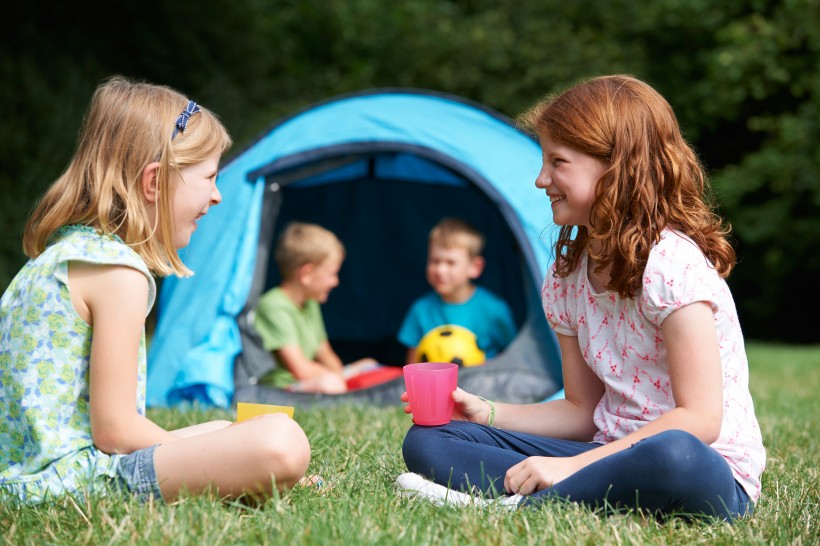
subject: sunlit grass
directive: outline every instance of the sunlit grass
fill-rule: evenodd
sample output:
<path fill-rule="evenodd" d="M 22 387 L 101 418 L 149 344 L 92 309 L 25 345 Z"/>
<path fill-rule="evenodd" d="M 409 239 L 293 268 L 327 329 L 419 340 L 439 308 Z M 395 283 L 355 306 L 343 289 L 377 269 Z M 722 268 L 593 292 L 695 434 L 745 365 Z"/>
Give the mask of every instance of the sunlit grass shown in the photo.
<path fill-rule="evenodd" d="M 143 504 L 118 498 L 68 499 L 35 508 L 17 508 L 9 504 L 0 505 L 0 544 L 151 544 L 208 544 L 437 544 L 449 545 L 568 544 L 606 545 L 647 544 L 689 545 L 694 544 L 819 544 L 817 521 L 820 516 L 818 488 L 818 392 L 820 388 L 820 346 L 796 347 L 752 343 L 749 348 L 752 390 L 769 458 L 763 481 L 763 495 L 752 518 L 733 524 L 673 520 L 661 523 L 634 515 L 603 516 L 573 505 L 557 504 L 513 512 L 484 508 L 446 509 L 398 498 L 392 484 L 404 468 L 400 452 L 401 442 L 410 420 L 399 408 L 297 408 L 296 417 L 310 437 L 314 452 L 310 472 L 323 475 L 328 484 L 320 490 L 299 488 L 275 498 L 259 508 L 223 503 L 212 497 L 186 498 L 172 506 Z M 150 417 L 169 429 L 215 418 L 232 418 L 231 412 L 221 410 L 151 410 Z"/>

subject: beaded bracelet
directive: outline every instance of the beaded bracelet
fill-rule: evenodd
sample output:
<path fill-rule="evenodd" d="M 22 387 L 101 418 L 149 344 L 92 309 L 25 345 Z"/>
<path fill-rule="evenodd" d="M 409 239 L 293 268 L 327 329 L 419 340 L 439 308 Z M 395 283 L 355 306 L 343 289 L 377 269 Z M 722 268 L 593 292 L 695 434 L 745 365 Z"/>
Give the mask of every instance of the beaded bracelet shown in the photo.
<path fill-rule="evenodd" d="M 488 419 L 487 425 L 492 428 L 494 428 L 494 424 L 496 409 L 493 401 L 487 399 L 479 396 L 479 399 L 487 403 L 490 407 L 490 413 Z"/>

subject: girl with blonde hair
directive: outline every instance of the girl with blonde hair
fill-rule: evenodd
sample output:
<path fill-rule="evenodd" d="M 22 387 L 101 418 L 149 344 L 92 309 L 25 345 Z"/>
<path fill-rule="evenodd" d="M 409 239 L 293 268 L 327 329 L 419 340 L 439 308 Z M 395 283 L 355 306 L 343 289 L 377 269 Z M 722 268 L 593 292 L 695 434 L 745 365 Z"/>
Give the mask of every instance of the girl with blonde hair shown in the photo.
<path fill-rule="evenodd" d="M 98 86 L 84 121 L 75 155 L 64 174 L 51 185 L 28 219 L 22 246 L 30 259 L 13 280 L 0 300 L 0 414 L 5 416 L 0 425 L 0 491 L 28 505 L 59 497 L 121 489 L 145 499 L 172 501 L 184 491 L 195 495 L 210 490 L 229 499 L 247 495 L 259 500 L 300 481 L 310 461 L 310 445 L 300 426 L 283 414 L 262 417 L 238 424 L 218 420 L 168 432 L 145 417 L 146 367 L 145 320 L 156 298 L 154 275 L 191 275 L 176 251 L 187 245 L 201 217 L 222 200 L 216 182 L 219 160 L 232 141 L 215 114 L 167 87 L 113 77 Z"/>

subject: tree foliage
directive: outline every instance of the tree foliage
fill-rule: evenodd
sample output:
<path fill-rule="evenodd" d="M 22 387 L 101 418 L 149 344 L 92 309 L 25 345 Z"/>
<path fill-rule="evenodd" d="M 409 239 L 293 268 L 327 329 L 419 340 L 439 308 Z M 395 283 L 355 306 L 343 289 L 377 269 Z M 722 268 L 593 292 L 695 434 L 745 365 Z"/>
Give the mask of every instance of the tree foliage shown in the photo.
<path fill-rule="evenodd" d="M 1 187 L 0 226 L 7 235 L 0 243 L 0 287 L 5 287 L 24 260 L 19 239 L 27 213 L 48 184 L 65 168 L 74 148 L 78 128 L 94 87 L 107 75 L 121 74 L 178 88 L 220 115 L 240 148 L 277 119 L 333 95 L 373 87 L 410 87 L 435 89 L 469 98 L 513 117 L 540 98 L 585 77 L 607 73 L 630 73 L 648 81 L 666 96 L 675 109 L 685 133 L 710 170 L 719 206 L 734 226 L 740 262 L 730 280 L 747 334 L 758 339 L 817 340 L 817 334 L 793 321 L 771 319 L 794 316 L 802 306 L 820 303 L 811 288 L 793 296 L 788 289 L 820 274 L 820 181 L 820 3 L 814 0 L 659 0 L 636 2 L 629 0 L 424 0 L 389 2 L 378 0 L 205 0 L 196 3 L 149 0 L 100 4 L 32 1 L 8 5 L 1 26 L 4 44 L 0 57 L 0 109 L 5 129 L 0 136 Z M 96 22 L 102 13 L 107 24 Z"/>

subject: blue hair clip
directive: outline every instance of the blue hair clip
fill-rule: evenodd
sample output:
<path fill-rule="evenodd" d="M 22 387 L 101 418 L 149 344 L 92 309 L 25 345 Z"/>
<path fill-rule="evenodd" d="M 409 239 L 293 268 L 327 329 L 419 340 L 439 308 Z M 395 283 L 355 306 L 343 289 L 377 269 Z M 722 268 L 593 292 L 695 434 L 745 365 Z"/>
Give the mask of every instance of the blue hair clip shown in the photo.
<path fill-rule="evenodd" d="M 175 125 L 172 135 L 172 141 L 178 133 L 184 133 L 186 129 L 190 117 L 195 113 L 200 112 L 200 108 L 195 101 L 191 100 L 189 102 L 177 119 Z"/>

